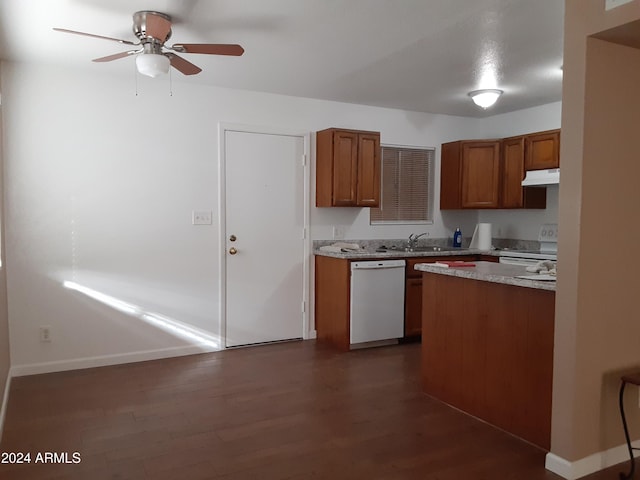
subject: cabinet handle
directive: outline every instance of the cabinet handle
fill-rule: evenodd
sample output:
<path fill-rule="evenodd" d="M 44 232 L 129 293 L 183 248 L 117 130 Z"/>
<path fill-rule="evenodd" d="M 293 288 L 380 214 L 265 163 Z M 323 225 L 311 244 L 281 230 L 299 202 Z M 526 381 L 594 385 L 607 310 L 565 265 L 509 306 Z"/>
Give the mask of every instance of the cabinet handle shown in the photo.
<path fill-rule="evenodd" d="M 229 250 L 229 254 L 234 255 L 237 253 L 237 249 L 235 247 L 231 247 Z"/>

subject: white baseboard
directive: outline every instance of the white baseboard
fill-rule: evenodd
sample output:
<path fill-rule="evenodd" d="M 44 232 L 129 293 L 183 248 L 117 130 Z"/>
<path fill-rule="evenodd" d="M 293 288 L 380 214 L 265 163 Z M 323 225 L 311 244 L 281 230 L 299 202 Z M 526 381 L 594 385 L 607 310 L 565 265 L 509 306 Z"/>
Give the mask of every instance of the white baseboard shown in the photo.
<path fill-rule="evenodd" d="M 550 452 L 546 455 L 545 464 L 545 468 L 568 480 L 575 480 L 590 474 L 629 460 L 628 446 L 624 444 L 604 451 L 596 453 L 573 462 L 568 461 Z M 625 464 L 621 469 L 621 471 L 627 472 L 628 467 Z M 634 457 L 640 455 L 639 453 L 634 453 Z"/>
<path fill-rule="evenodd" d="M 2 440 L 2 436 L 3 432 L 6 413 L 12 376 L 12 369 L 10 368 L 7 373 L 7 379 L 6 377 L 5 387 L 2 399 L 2 403 L 0 409 L 0 441 Z"/>
<path fill-rule="evenodd" d="M 160 359 L 195 354 L 212 352 L 221 350 L 206 344 L 185 346 L 134 352 L 130 353 L 88 357 L 58 361 L 18 365 L 14 365 L 11 370 L 13 377 L 56 372 L 113 365 Z"/>

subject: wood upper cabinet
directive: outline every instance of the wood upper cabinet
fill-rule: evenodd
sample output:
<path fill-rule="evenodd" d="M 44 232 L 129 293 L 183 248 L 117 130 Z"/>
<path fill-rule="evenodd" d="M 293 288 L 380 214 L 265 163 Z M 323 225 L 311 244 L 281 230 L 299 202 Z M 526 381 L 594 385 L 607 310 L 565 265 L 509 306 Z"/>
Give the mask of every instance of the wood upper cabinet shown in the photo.
<path fill-rule="evenodd" d="M 448 143 L 442 144 L 441 149 L 441 178 L 440 201 L 440 207 L 442 210 L 449 209 L 461 209 L 461 162 L 460 155 L 462 142 L 457 141 Z"/>
<path fill-rule="evenodd" d="M 500 140 L 479 140 L 477 141 L 460 141 L 443 144 L 441 152 L 441 209 L 480 208 L 497 208 L 499 204 L 500 160 Z"/>
<path fill-rule="evenodd" d="M 525 136 L 526 142 L 526 148 L 525 170 L 534 170 L 559 168 L 560 130 L 552 130 L 528 135 Z"/>
<path fill-rule="evenodd" d="M 546 187 L 522 187 L 521 183 L 527 170 L 546 169 L 559 167 L 559 148 L 560 130 L 552 130 L 498 140 L 485 140 L 459 141 L 442 144 L 441 155 L 441 177 L 440 208 L 444 210 L 471 208 L 475 209 L 496 208 L 546 208 Z"/>
<path fill-rule="evenodd" d="M 316 207 L 349 206 L 374 207 L 379 206 L 380 193 L 380 134 L 376 132 L 369 132 L 331 128 L 316 133 Z"/>
<path fill-rule="evenodd" d="M 331 206 L 351 206 L 356 204 L 356 191 L 358 164 L 358 141 L 357 134 L 350 132 L 335 132 L 331 137 L 333 144 L 332 152 L 327 161 L 332 168 L 331 183 L 330 182 Z M 318 157 L 318 165 L 320 161 Z"/>
<path fill-rule="evenodd" d="M 504 139 L 502 142 L 502 185 L 500 201 L 501 208 L 546 208 L 546 187 L 522 187 L 521 183 L 525 175 L 525 141 L 527 137 L 523 136 Z"/>

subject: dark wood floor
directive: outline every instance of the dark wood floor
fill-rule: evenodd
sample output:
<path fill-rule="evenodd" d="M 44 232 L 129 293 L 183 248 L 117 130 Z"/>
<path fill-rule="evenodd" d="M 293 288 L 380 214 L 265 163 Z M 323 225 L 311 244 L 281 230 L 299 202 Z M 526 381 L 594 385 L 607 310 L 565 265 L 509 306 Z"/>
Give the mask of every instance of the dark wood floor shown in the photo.
<path fill-rule="evenodd" d="M 1 452 L 31 452 L 32 464 L 0 465 L 0 479 L 80 479 L 191 480 L 210 479 L 421 479 L 425 480 L 498 479 L 536 480 L 561 478 L 543 469 L 545 452 L 459 412 L 422 394 L 419 383 L 420 344 L 412 344 L 342 353 L 319 347 L 312 341 L 239 349 L 179 358 L 13 379 L 3 439 L 0 445 Z M 77 464 L 34 464 L 36 452 L 80 452 L 81 462 Z M 616 479 L 619 468 L 588 477 L 592 480 Z"/>

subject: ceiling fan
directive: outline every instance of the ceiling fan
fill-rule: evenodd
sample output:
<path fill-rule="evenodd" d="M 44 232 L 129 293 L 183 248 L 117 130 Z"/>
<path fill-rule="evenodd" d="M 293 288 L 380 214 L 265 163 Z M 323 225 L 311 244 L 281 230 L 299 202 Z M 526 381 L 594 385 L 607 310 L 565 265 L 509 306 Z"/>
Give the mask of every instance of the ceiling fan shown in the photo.
<path fill-rule="evenodd" d="M 136 42 L 61 28 L 53 28 L 56 31 L 115 41 L 126 45 L 139 46 L 139 48 L 99 58 L 93 59 L 94 62 L 107 62 L 132 55 L 136 55 L 136 66 L 139 73 L 152 77 L 168 73 L 170 65 L 185 75 L 193 75 L 199 73 L 202 69 L 172 52 L 237 56 L 241 56 L 245 51 L 240 45 L 234 44 L 175 44 L 170 47 L 164 44 L 171 36 L 172 32 L 171 27 L 172 23 L 170 15 L 153 11 L 140 11 L 133 14 L 133 32 L 140 41 Z"/>

